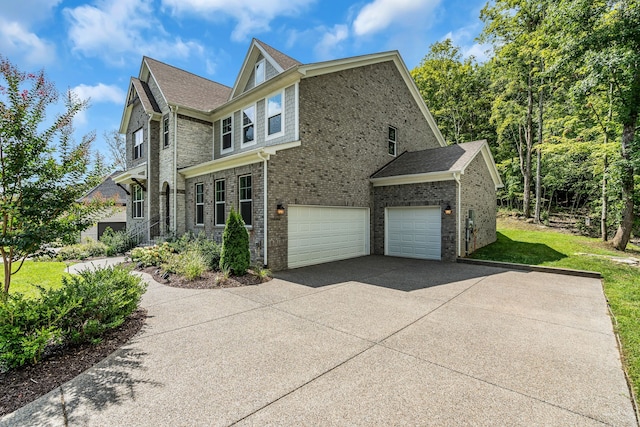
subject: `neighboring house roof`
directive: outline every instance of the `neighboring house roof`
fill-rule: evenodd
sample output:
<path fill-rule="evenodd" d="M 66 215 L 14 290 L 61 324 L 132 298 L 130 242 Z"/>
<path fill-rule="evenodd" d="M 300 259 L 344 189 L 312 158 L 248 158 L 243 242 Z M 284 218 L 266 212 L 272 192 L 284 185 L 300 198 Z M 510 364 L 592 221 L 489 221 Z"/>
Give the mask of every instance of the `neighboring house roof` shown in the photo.
<path fill-rule="evenodd" d="M 138 79 L 139 78 L 131 77 L 131 83 L 135 89 L 146 113 L 150 113 L 154 112 L 157 113 L 161 113 L 161 110 L 156 101 L 147 83 Z"/>
<path fill-rule="evenodd" d="M 231 91 L 229 87 L 164 63 L 148 57 L 144 57 L 143 62 L 147 67 L 149 71 L 158 85 L 167 104 L 184 107 L 200 111 L 210 111 L 227 102 Z"/>
<path fill-rule="evenodd" d="M 455 179 L 454 174 L 463 174 L 466 168 L 478 154 L 482 154 L 493 179 L 496 189 L 503 186 L 488 146 L 486 140 L 477 141 L 412 152 L 405 152 L 379 170 L 371 176 L 371 181 L 376 185 L 392 185 L 445 180 Z"/>
<path fill-rule="evenodd" d="M 121 171 L 116 171 L 104 179 L 103 182 L 98 185 L 88 192 L 85 196 L 80 199 L 80 201 L 90 201 L 96 198 L 109 199 L 113 199 L 117 205 L 126 205 L 127 197 L 125 190 L 116 184 L 113 179 L 116 176 L 122 173 Z"/>

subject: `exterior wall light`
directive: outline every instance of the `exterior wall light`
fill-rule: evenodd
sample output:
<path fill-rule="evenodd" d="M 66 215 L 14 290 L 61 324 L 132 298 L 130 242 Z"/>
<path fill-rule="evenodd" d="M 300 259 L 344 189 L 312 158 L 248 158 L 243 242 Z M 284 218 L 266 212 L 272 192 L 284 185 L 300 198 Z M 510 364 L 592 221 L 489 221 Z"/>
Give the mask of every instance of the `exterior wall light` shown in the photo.
<path fill-rule="evenodd" d="M 283 205 L 280 203 L 277 205 L 276 212 L 279 215 L 283 215 L 285 213 L 285 209 Z"/>
<path fill-rule="evenodd" d="M 450 205 L 451 204 L 449 204 L 445 207 L 444 212 L 446 215 L 450 215 L 452 213 L 452 209 Z"/>

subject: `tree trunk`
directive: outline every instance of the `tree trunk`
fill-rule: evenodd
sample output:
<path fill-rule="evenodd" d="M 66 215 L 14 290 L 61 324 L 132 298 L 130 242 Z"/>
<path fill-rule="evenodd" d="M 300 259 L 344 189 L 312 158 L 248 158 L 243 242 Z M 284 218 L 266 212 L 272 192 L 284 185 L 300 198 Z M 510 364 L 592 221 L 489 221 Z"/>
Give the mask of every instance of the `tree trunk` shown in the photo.
<path fill-rule="evenodd" d="M 622 197 L 624 204 L 622 212 L 622 220 L 612 241 L 613 247 L 618 250 L 624 251 L 629 241 L 632 229 L 633 222 L 634 204 L 633 198 L 634 192 L 634 169 L 631 160 L 631 146 L 634 140 L 637 117 L 637 113 L 631 116 L 629 121 L 624 124 L 622 138 L 621 149 L 622 163 L 621 170 L 622 192 Z"/>
<path fill-rule="evenodd" d="M 608 158 L 605 152 L 604 159 L 604 166 L 602 184 L 602 199 L 601 222 L 601 237 L 604 242 L 608 241 L 607 230 L 607 214 L 608 208 L 607 185 L 607 180 Z"/>
<path fill-rule="evenodd" d="M 531 161 L 533 138 L 533 94 L 532 71 L 533 66 L 532 62 L 529 66 L 527 95 L 528 97 L 528 103 L 526 121 L 525 138 L 526 150 L 525 148 L 524 183 L 523 208 L 523 214 L 525 218 L 529 218 L 531 215 L 530 203 L 531 193 L 530 188 L 531 182 Z"/>
<path fill-rule="evenodd" d="M 537 169 L 536 170 L 536 192 L 535 215 L 535 222 L 540 224 L 541 204 L 541 149 L 543 130 L 543 102 L 544 90 L 541 86 L 539 93 L 538 136 L 538 142 L 536 162 Z"/>

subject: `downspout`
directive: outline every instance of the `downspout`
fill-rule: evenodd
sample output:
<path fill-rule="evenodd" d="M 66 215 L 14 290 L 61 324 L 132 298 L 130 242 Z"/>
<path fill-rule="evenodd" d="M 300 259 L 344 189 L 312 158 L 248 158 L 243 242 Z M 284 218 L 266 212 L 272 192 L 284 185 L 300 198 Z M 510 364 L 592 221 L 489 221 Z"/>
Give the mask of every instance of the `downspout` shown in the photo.
<path fill-rule="evenodd" d="M 263 227 L 263 262 L 264 266 L 268 266 L 268 205 L 267 201 L 268 193 L 268 185 L 267 172 L 268 174 L 267 161 L 270 156 L 262 151 L 257 154 L 263 161 L 263 219 L 264 223 Z"/>
<path fill-rule="evenodd" d="M 457 256 L 460 257 L 461 255 L 461 240 L 463 236 L 461 228 L 461 182 L 459 173 L 454 173 L 454 179 L 457 184 L 457 207 L 456 211 L 457 211 L 456 215 L 457 219 L 456 229 L 457 237 L 456 241 L 457 251 Z"/>
<path fill-rule="evenodd" d="M 173 230 L 177 236 L 177 172 L 177 133 L 178 129 L 177 116 L 178 106 L 174 106 L 176 107 L 172 108 L 174 115 L 174 135 L 173 154 L 173 196 Z"/>
<path fill-rule="evenodd" d="M 152 224 L 151 211 L 151 198 L 149 194 L 151 190 L 151 149 L 151 128 L 152 114 L 148 114 L 147 129 L 147 153 L 146 157 L 147 167 L 147 192 L 146 196 L 147 214 L 147 238 L 150 243 L 151 237 L 151 228 Z"/>

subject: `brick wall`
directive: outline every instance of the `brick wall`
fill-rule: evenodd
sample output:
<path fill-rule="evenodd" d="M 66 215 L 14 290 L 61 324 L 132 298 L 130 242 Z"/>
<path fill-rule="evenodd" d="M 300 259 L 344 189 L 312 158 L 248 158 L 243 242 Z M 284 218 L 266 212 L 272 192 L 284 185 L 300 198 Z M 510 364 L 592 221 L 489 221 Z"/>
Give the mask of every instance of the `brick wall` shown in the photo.
<path fill-rule="evenodd" d="M 469 210 L 473 209 L 475 213 L 475 235 L 472 235 L 469 244 L 469 253 L 493 242 L 496 240 L 496 195 L 495 186 L 481 152 L 469 165 L 461 177 L 461 212 L 462 216 L 461 225 L 460 253 L 463 257 L 465 254 L 465 233 L 464 229 Z"/>
<path fill-rule="evenodd" d="M 456 208 L 456 182 L 452 180 L 437 182 L 374 187 L 374 204 L 373 217 L 374 239 L 374 249 L 373 253 L 383 255 L 385 243 L 385 207 L 415 206 L 439 206 L 441 210 L 441 260 L 446 261 L 454 261 L 456 257 L 456 214 L 445 215 L 444 208 L 450 204 L 455 214 Z"/>
<path fill-rule="evenodd" d="M 398 134 L 398 153 L 438 147 L 439 144 L 392 61 L 301 80 L 299 87 L 299 126 L 301 146 L 280 152 L 269 161 L 269 267 L 275 270 L 285 269 L 287 265 L 287 214 L 275 217 L 276 203 L 291 204 L 369 207 L 373 215 L 373 191 L 368 177 L 394 158 L 388 154 L 388 126 L 396 126 Z M 371 217 L 372 231 L 374 221 Z"/>

